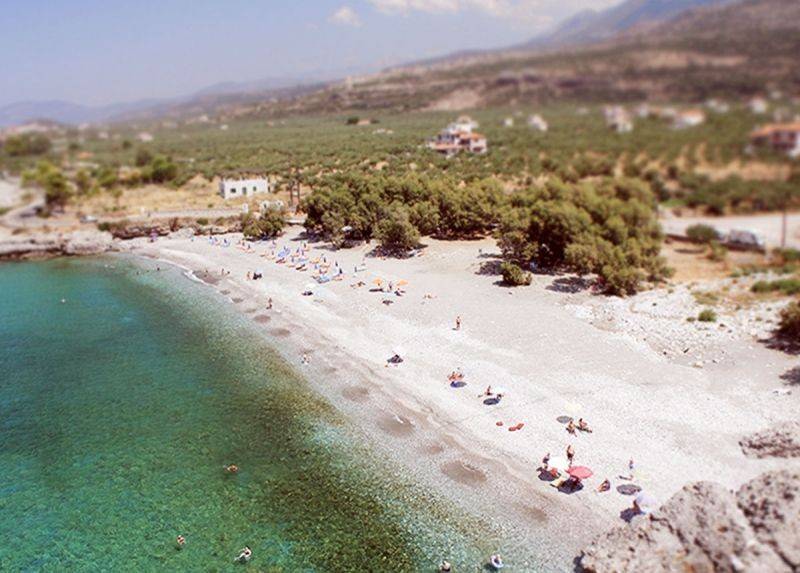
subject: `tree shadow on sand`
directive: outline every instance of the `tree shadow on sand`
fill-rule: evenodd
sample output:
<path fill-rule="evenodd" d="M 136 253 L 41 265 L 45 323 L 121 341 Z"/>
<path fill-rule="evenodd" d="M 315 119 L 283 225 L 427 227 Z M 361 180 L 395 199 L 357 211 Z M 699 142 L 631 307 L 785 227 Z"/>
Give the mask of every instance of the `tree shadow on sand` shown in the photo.
<path fill-rule="evenodd" d="M 490 276 L 498 276 L 502 274 L 501 270 L 502 260 L 498 258 L 499 259 L 488 260 L 481 262 L 477 271 L 476 272 L 477 275 Z"/>
<path fill-rule="evenodd" d="M 800 366 L 796 366 L 786 371 L 780 375 L 780 379 L 784 381 L 785 385 L 790 386 L 800 386 Z"/>
<path fill-rule="evenodd" d="M 792 355 L 800 355 L 800 342 L 789 339 L 777 333 L 776 332 L 773 336 L 759 340 L 759 342 L 771 350 L 775 350 Z"/>
<path fill-rule="evenodd" d="M 555 279 L 546 289 L 555 292 L 573 294 L 588 290 L 592 287 L 593 281 L 584 277 L 572 276 Z"/>

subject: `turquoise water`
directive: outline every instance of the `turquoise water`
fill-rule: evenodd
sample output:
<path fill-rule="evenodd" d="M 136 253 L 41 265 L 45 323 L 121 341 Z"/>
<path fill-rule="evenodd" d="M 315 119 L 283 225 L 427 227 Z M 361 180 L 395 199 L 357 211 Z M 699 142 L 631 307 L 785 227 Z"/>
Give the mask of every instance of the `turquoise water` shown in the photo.
<path fill-rule="evenodd" d="M 476 540 L 479 529 L 465 517 L 455 515 L 432 494 L 396 477 L 399 473 L 360 442 L 339 414 L 312 392 L 245 322 L 230 318 L 208 288 L 188 281 L 176 270 L 154 270 L 119 258 L 0 264 L 0 560 L 1 571 L 219 571 L 248 569 L 258 571 L 433 571 L 440 558 L 449 557 L 461 571 L 476 571 L 492 540 Z M 232 561 L 245 544 L 254 550 L 253 560 L 245 567 Z M 238 475 L 226 475 L 222 466 L 233 462 L 242 468 Z M 187 537 L 184 550 L 175 549 L 176 535 Z"/>

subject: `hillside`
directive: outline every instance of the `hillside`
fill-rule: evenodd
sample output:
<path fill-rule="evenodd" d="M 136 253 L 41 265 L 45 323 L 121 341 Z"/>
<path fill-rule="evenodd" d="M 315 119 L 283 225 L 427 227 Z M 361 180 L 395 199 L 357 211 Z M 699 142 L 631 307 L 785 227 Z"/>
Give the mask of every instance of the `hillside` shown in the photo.
<path fill-rule="evenodd" d="M 609 40 L 582 47 L 547 52 L 526 50 L 471 55 L 464 58 L 402 68 L 362 79 L 351 86 L 339 85 L 270 103 L 262 102 L 247 109 L 226 109 L 224 113 L 280 114 L 338 112 L 357 110 L 395 110 L 428 109 L 452 111 L 477 107 L 531 105 L 564 100 L 589 102 L 630 101 L 702 101 L 710 97 L 739 100 L 776 88 L 790 94 L 800 92 L 800 69 L 796 64 L 796 54 L 800 52 L 800 4 L 795 0 L 745 0 L 744 2 L 692 9 L 671 20 L 647 27 L 637 26 Z"/>
<path fill-rule="evenodd" d="M 559 25 L 556 29 L 525 44 L 522 48 L 533 48 L 587 44 L 612 38 L 616 35 L 634 28 L 657 24 L 665 21 L 693 8 L 731 3 L 736 0 L 627 0 L 621 4 L 602 11 L 586 10 L 579 13 Z"/>

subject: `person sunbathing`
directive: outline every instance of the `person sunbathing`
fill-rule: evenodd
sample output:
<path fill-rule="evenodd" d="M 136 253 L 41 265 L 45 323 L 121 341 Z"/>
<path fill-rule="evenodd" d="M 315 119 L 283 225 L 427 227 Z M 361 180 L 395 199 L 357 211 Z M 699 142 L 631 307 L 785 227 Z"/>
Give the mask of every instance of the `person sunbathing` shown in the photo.
<path fill-rule="evenodd" d="M 611 488 L 611 484 L 610 480 L 606 479 L 600 484 L 601 485 L 597 488 L 597 492 L 601 493 L 609 491 Z"/>
<path fill-rule="evenodd" d="M 567 432 L 573 435 L 577 434 L 576 433 L 576 427 L 572 419 L 571 421 L 571 418 L 566 427 Z"/>
<path fill-rule="evenodd" d="M 582 418 L 580 418 L 577 426 L 578 430 L 589 433 L 592 433 L 592 431 L 589 427 L 586 421 Z"/>

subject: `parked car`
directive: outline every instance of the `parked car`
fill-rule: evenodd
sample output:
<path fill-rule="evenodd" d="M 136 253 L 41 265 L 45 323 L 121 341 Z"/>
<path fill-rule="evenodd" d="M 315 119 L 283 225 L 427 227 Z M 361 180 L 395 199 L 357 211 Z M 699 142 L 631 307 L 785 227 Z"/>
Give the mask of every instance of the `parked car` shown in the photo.
<path fill-rule="evenodd" d="M 766 243 L 764 238 L 761 234 L 751 230 L 741 229 L 732 229 L 727 236 L 726 244 L 730 246 L 744 249 L 765 251 L 766 247 Z"/>

